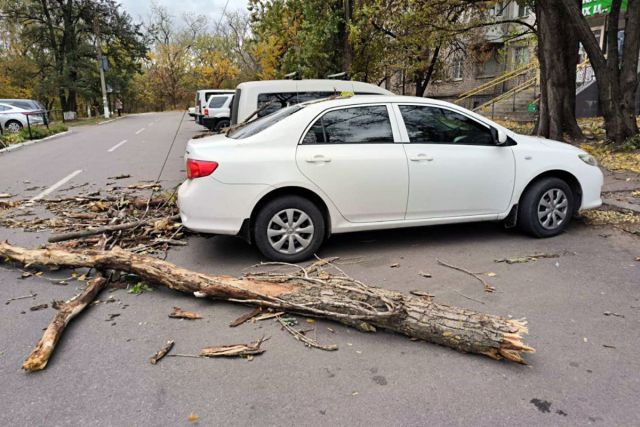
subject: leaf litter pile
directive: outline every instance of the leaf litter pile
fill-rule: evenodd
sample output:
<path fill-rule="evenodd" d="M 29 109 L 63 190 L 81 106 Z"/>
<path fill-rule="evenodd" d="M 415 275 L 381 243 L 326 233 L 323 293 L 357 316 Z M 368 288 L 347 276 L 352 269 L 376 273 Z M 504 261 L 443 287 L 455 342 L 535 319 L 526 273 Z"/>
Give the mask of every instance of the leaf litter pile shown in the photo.
<path fill-rule="evenodd" d="M 71 249 L 110 249 L 117 246 L 135 253 L 144 253 L 153 254 L 166 250 L 173 245 L 185 245 L 185 231 L 180 222 L 174 193 L 165 192 L 156 193 L 151 196 L 140 196 L 134 191 L 141 188 L 136 185 L 129 188 L 114 190 L 104 195 L 98 192 L 63 198 L 42 199 L 37 201 L 17 200 L 0 200 L 0 226 L 32 232 L 48 231 L 53 233 L 48 242 L 57 242 L 60 247 Z"/>

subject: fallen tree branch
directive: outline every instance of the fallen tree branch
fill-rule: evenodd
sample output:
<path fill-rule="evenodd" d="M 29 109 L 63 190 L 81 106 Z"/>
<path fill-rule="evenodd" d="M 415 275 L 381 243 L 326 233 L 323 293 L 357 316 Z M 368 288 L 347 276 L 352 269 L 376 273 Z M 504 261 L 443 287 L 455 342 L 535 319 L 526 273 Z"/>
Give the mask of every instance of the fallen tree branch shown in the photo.
<path fill-rule="evenodd" d="M 316 348 L 327 351 L 333 351 L 338 350 L 338 346 L 334 344 L 330 345 L 322 345 L 306 336 L 305 334 L 297 330 L 290 326 L 279 316 L 276 317 L 277 320 L 287 332 L 288 332 L 297 340 L 305 344 L 306 346 Z"/>
<path fill-rule="evenodd" d="M 48 242 L 53 243 L 75 239 L 82 238 L 104 233 L 129 229 L 152 223 L 158 221 L 157 217 L 128 223 L 111 225 L 78 231 L 54 235 L 48 238 Z M 180 219 L 180 215 L 175 215 L 167 218 L 170 221 L 176 221 Z"/>
<path fill-rule="evenodd" d="M 232 322 L 229 326 L 232 327 L 236 327 L 241 325 L 252 318 L 262 313 L 262 308 L 260 307 L 256 307 L 256 308 L 249 312 L 242 315 Z"/>
<path fill-rule="evenodd" d="M 52 305 L 58 311 L 45 331 L 42 338 L 23 364 L 22 368 L 29 372 L 39 371 L 45 368 L 54 350 L 56 345 L 69 322 L 89 305 L 95 298 L 108 284 L 108 280 L 101 276 L 98 276 L 89 282 L 87 288 L 80 294 L 74 298 L 66 302 L 57 302 Z"/>
<path fill-rule="evenodd" d="M 174 346 L 175 342 L 173 340 L 169 340 L 163 348 L 161 349 L 150 358 L 150 363 L 154 365 L 156 364 L 168 354 Z"/>
<path fill-rule="evenodd" d="M 27 249 L 13 246 L 5 242 L 0 244 L 0 256 L 25 264 L 106 269 L 118 270 L 138 275 L 142 280 L 162 285 L 177 291 L 190 293 L 196 296 L 224 300 L 310 316 L 327 318 L 364 331 L 371 331 L 380 328 L 450 347 L 459 351 L 482 354 L 495 359 L 503 358 L 524 364 L 523 354 L 535 350 L 522 342 L 522 336 L 527 333 L 526 320 L 516 320 L 436 303 L 428 299 L 370 286 L 348 277 L 330 275 L 321 270 L 316 277 L 298 270 L 295 274 L 259 273 L 239 278 L 193 272 L 157 258 L 134 254 L 118 248 L 108 251 L 89 250 Z"/>
<path fill-rule="evenodd" d="M 437 262 L 441 265 L 467 274 L 475 278 L 482 283 L 485 291 L 486 292 L 490 293 L 495 291 L 495 287 L 491 286 L 487 281 L 482 278 L 480 274 L 474 273 L 468 270 L 461 267 L 455 266 L 444 262 L 437 258 Z"/>
<path fill-rule="evenodd" d="M 261 344 L 268 339 L 264 337 L 254 343 L 246 344 L 235 344 L 219 346 L 212 346 L 201 349 L 200 357 L 243 357 L 252 358 L 252 356 L 264 353 L 266 350 L 261 348 Z"/>

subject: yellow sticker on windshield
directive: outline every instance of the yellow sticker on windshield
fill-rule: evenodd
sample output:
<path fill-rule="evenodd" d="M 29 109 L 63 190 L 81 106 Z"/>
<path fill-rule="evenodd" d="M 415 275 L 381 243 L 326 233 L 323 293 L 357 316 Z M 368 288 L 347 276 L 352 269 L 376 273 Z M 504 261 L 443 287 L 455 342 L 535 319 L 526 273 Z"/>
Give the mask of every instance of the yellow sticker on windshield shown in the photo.
<path fill-rule="evenodd" d="M 350 91 L 341 91 L 341 94 L 340 95 L 345 97 L 349 96 L 353 96 L 354 94 L 354 92 Z"/>

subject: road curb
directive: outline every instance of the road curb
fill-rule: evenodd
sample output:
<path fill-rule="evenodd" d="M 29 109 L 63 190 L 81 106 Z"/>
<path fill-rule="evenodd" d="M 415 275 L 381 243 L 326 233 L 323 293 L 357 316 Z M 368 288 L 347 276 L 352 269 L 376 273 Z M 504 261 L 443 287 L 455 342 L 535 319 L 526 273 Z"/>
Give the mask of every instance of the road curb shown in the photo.
<path fill-rule="evenodd" d="M 22 147 L 31 145 L 66 135 L 72 132 L 70 128 L 69 130 L 37 140 L 33 140 L 18 144 L 11 145 L 8 147 L 0 149 L 0 154 L 16 150 Z"/>
<path fill-rule="evenodd" d="M 612 199 L 607 198 L 603 198 L 603 205 L 604 205 L 620 209 L 623 209 L 632 211 L 635 213 L 640 213 L 640 206 Z"/>
<path fill-rule="evenodd" d="M 127 116 L 119 116 L 121 117 L 116 117 L 111 119 L 105 120 L 107 121 L 98 122 L 97 125 L 101 125 L 113 122 L 119 119 L 122 119 L 126 117 Z"/>

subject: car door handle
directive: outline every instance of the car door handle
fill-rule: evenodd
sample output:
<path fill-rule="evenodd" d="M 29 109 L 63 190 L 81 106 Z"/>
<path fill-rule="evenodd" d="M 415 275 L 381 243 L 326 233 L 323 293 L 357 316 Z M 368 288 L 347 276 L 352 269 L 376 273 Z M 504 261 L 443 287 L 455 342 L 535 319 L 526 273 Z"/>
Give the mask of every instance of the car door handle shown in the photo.
<path fill-rule="evenodd" d="M 417 162 L 422 161 L 429 161 L 429 162 L 434 160 L 434 158 L 423 153 L 420 153 L 413 157 L 410 157 L 410 160 L 413 161 Z"/>
<path fill-rule="evenodd" d="M 306 159 L 306 162 L 311 163 L 326 163 L 331 162 L 331 159 L 322 155 L 316 155 L 314 156 Z"/>

